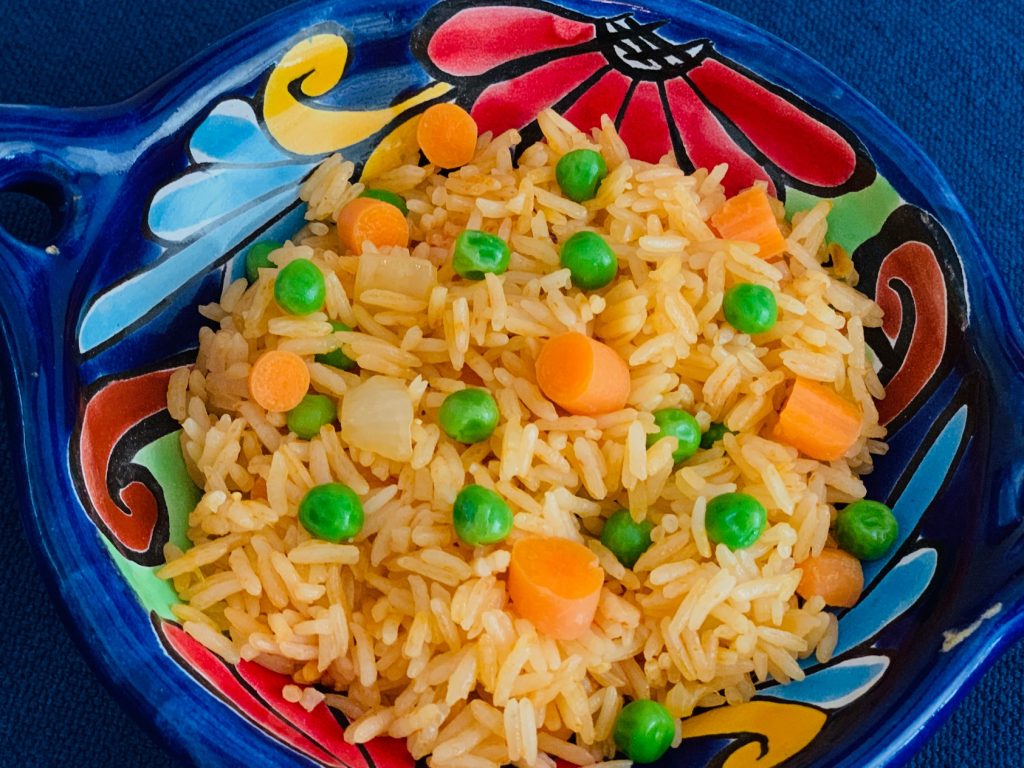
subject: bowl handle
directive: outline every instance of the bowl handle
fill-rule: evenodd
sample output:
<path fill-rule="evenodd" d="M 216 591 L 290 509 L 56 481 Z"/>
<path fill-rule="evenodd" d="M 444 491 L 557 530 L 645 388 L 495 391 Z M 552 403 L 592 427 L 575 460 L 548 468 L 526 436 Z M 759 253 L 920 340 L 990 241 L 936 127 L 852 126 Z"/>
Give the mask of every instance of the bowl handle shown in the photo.
<path fill-rule="evenodd" d="M 0 321 L 5 349 L 3 366 L 8 377 L 7 395 L 14 411 L 42 422 L 58 418 L 41 382 L 48 377 L 62 377 L 67 362 L 63 352 L 65 335 L 69 333 L 67 309 L 81 269 L 107 207 L 114 203 L 123 177 L 118 170 L 133 158 L 113 152 L 122 132 L 114 109 L 66 110 L 54 108 L 0 105 L 0 192 L 24 192 L 42 201 L 53 215 L 54 233 L 42 247 L 21 242 L 0 226 Z M 25 460 L 28 448 L 19 422 L 9 436 Z"/>

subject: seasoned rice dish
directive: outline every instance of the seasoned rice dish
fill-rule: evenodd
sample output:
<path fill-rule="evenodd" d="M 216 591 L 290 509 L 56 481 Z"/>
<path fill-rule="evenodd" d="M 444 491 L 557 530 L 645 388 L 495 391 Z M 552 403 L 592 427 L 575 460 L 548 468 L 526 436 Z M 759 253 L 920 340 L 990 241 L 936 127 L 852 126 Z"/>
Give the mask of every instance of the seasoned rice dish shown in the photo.
<path fill-rule="evenodd" d="M 523 149 L 517 132 L 479 138 L 459 163 L 425 161 L 357 180 L 355 165 L 336 155 L 325 160 L 302 185 L 307 224 L 289 240 L 253 249 L 248 276 L 226 282 L 219 303 L 206 305 L 195 363 L 170 377 L 168 409 L 181 424 L 185 462 L 203 497 L 189 517 L 189 551 L 166 545 L 163 571 L 184 602 L 174 609 L 186 632 L 229 662 L 248 658 L 293 678 L 283 695 L 310 708 L 325 700 L 349 721 L 344 738 L 357 744 L 385 734 L 406 740 L 411 753 L 435 768 L 553 766 L 558 758 L 580 765 L 627 766 L 650 755 L 632 742 L 627 704 L 656 702 L 665 746 L 679 741 L 679 723 L 698 708 L 749 700 L 762 680 L 802 680 L 801 658 L 829 659 L 839 628 L 830 608 L 857 600 L 860 564 L 896 538 L 884 506 L 866 500 L 862 476 L 886 447 L 874 402 L 884 396 L 863 331 L 881 324 L 881 308 L 855 288 L 857 276 L 844 252 L 826 243 L 828 203 L 785 219 L 783 205 L 758 187 L 726 201 L 723 166 L 686 173 L 668 156 L 658 165 L 631 159 L 608 118 L 588 136 L 551 111 L 538 117 L 544 140 Z M 592 190 L 581 193 L 569 157 L 593 161 Z M 743 236 L 766 230 L 778 243 Z"/>

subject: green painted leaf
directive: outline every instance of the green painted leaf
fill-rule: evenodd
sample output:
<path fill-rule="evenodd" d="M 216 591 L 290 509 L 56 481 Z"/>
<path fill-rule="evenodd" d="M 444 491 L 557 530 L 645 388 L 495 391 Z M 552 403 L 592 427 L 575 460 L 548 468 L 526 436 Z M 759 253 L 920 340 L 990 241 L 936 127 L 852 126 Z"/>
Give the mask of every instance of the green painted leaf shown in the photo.
<path fill-rule="evenodd" d="M 133 462 L 148 468 L 163 490 L 169 517 L 169 540 L 184 551 L 191 546 L 187 537 L 188 517 L 201 497 L 201 493 L 189 477 L 180 448 L 180 430 L 176 430 L 150 443 L 139 450 L 133 458 Z M 117 551 L 107 539 L 102 538 L 116 565 L 147 611 L 152 611 L 164 618 L 175 619 L 170 607 L 181 602 L 170 583 L 155 576 L 160 567 L 146 567 L 130 561 Z"/>
<path fill-rule="evenodd" d="M 865 241 L 879 232 L 887 218 L 902 202 L 901 198 L 889 183 L 880 174 L 869 187 L 831 200 L 833 207 L 828 216 L 829 228 L 826 239 L 830 243 L 837 243 L 851 255 Z M 794 189 L 787 189 L 786 216 L 791 218 L 794 213 L 812 208 L 823 199 Z"/>

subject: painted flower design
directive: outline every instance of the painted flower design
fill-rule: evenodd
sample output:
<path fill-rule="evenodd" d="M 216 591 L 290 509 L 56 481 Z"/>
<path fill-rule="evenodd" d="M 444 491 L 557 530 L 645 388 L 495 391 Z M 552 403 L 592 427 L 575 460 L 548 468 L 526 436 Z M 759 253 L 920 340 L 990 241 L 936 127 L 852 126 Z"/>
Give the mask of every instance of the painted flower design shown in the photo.
<path fill-rule="evenodd" d="M 868 186 L 876 174 L 864 147 L 844 125 L 790 93 L 724 57 L 707 38 L 675 44 L 657 32 L 664 22 L 641 23 L 630 13 L 594 19 L 548 3 L 472 5 L 453 0 L 431 8 L 413 35 L 413 50 L 430 73 L 457 86 L 458 100 L 470 110 L 483 132 L 527 128 L 542 109 L 553 107 L 585 131 L 597 126 L 603 114 L 609 114 L 634 157 L 654 162 L 671 152 L 685 170 L 728 163 L 725 187 L 730 195 L 760 180 L 782 198 L 788 185 L 818 195 L 836 196 Z"/>
<path fill-rule="evenodd" d="M 78 331 L 79 351 L 87 357 L 106 349 L 159 314 L 170 295 L 194 282 L 212 269 L 227 263 L 258 237 L 274 238 L 291 236 L 304 222 L 298 199 L 299 182 L 329 153 L 352 148 L 354 158 L 365 152 L 366 144 L 393 128 L 403 115 L 443 96 L 452 86 L 435 82 L 389 105 L 370 109 L 337 109 L 315 101 L 340 82 L 348 65 L 349 47 L 339 28 L 334 24 L 322 26 L 287 50 L 271 71 L 259 102 L 236 97 L 219 102 L 194 130 L 186 147 L 189 164 L 182 174 L 157 190 L 149 206 L 146 233 L 165 250 L 156 260 L 100 292 L 85 309 Z"/>

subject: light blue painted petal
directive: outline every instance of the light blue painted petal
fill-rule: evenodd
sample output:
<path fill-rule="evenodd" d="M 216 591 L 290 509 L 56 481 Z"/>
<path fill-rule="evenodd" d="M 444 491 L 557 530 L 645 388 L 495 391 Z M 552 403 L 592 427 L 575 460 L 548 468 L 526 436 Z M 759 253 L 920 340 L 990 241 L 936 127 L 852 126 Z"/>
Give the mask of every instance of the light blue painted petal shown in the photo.
<path fill-rule="evenodd" d="M 809 675 L 802 681 L 781 685 L 777 684 L 760 690 L 757 695 L 788 701 L 803 703 L 827 709 L 836 709 L 851 703 L 869 690 L 884 674 L 890 663 L 888 656 L 873 655 L 852 659 L 825 667 Z"/>
<path fill-rule="evenodd" d="M 206 269 L 258 228 L 297 200 L 297 187 L 291 186 L 285 190 L 241 212 L 193 243 L 136 273 L 99 296 L 87 309 L 79 329 L 79 347 L 82 352 L 88 352 L 142 319 L 175 291 Z"/>
<path fill-rule="evenodd" d="M 833 654 L 837 656 L 871 638 L 892 621 L 900 616 L 916 602 L 928 586 L 935 572 L 937 563 L 937 551 L 931 548 L 921 548 L 907 555 L 884 576 L 857 604 L 841 617 L 839 624 L 839 642 Z"/>
<path fill-rule="evenodd" d="M 288 155 L 276 146 L 261 128 L 251 105 L 243 100 L 231 100 L 219 103 L 194 132 L 189 145 L 190 152 L 197 163 L 266 164 L 289 159 Z"/>
<path fill-rule="evenodd" d="M 164 187 L 155 196 L 149 209 L 149 227 L 156 236 L 174 242 L 181 242 L 197 235 L 221 219 L 249 206 L 255 201 L 287 186 L 296 189 L 300 180 L 309 171 L 310 164 L 288 165 L 260 168 L 223 166 L 214 166 L 191 172 Z"/>
<path fill-rule="evenodd" d="M 934 499 L 949 473 L 954 469 L 954 460 L 964 435 L 968 411 L 967 405 L 963 405 L 954 415 L 929 448 L 909 481 L 893 506 L 893 511 L 899 523 L 899 538 L 887 556 L 877 560 L 864 563 L 865 584 L 870 586 L 917 526 L 920 519 Z"/>

